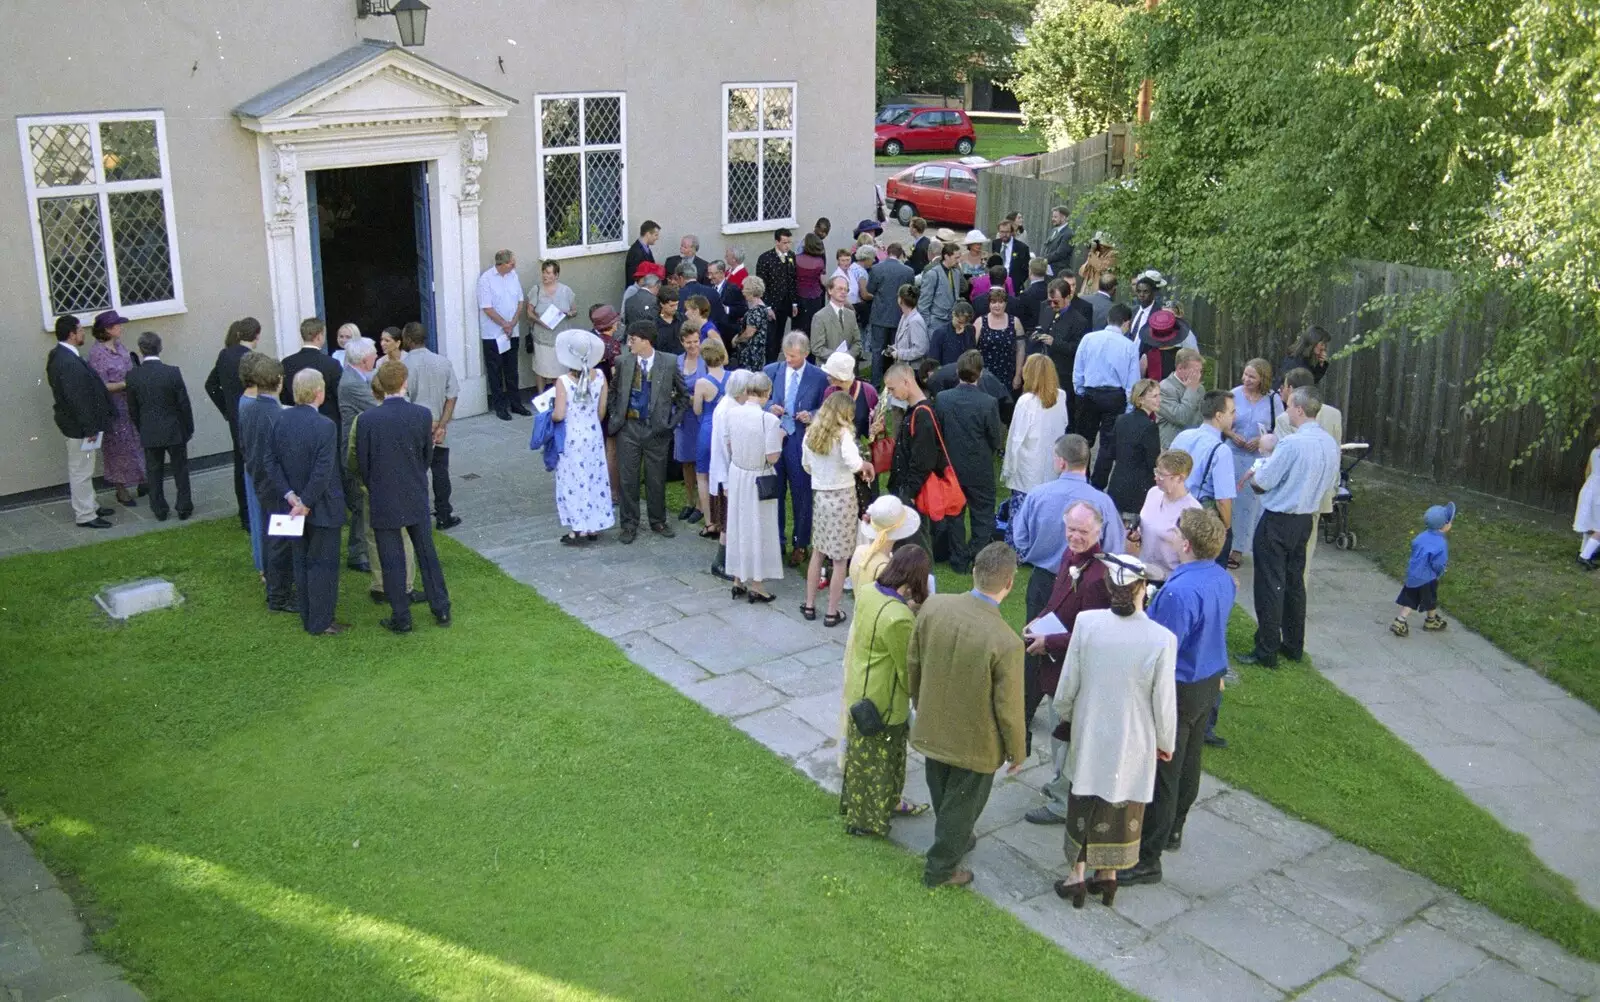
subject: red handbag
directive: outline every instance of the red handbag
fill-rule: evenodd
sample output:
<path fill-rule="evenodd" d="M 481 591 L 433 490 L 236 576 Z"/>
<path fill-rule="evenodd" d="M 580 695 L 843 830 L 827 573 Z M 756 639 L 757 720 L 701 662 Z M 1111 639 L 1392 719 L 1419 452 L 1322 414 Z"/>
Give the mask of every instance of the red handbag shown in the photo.
<path fill-rule="evenodd" d="M 943 471 L 933 473 L 928 476 L 915 499 L 915 507 L 933 522 L 958 516 L 966 509 L 967 500 L 959 484 L 942 438 L 942 433 L 935 418 L 935 429 L 946 464 Z M 927 406 L 923 404 L 912 411 L 908 419 L 908 429 L 914 435 L 914 422 L 917 411 Z"/>

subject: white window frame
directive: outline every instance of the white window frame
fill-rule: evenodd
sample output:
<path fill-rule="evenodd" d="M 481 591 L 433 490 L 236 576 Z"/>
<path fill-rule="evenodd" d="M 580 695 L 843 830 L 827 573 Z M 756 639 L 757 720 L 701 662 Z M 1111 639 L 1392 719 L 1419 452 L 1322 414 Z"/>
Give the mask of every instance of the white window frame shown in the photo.
<path fill-rule="evenodd" d="M 533 108 L 536 144 L 536 178 L 541 258 L 559 260 L 625 251 L 630 245 L 628 211 L 627 104 L 625 92 L 614 91 L 536 93 Z M 549 246 L 545 205 L 545 160 L 548 155 L 577 154 L 580 167 L 580 188 L 581 224 L 585 241 L 575 245 L 553 248 Z M 589 226 L 587 191 L 587 152 L 618 151 L 621 161 L 619 198 L 622 217 L 620 234 L 618 240 L 595 243 L 587 242 Z M 544 142 L 542 105 L 545 100 L 579 99 L 578 146 L 546 148 Z M 619 100 L 620 144 L 584 144 L 585 99 L 614 98 Z"/>
<path fill-rule="evenodd" d="M 158 110 L 125 111 L 19 117 L 17 125 L 37 273 L 43 329 L 53 330 L 57 314 L 53 312 L 38 204 L 40 199 L 96 195 L 100 204 L 101 238 L 106 257 L 109 307 L 131 320 L 186 313 L 164 111 Z M 174 291 L 173 299 L 127 306 L 120 304 L 119 277 L 112 235 L 109 194 L 157 189 L 162 192 L 168 248 Z M 94 180 L 82 185 L 38 187 L 29 131 L 34 126 L 89 124 Z M 154 121 L 161 176 L 157 179 L 105 182 L 100 131 L 101 123 L 127 121 Z M 95 313 L 77 314 L 79 321 L 87 324 Z"/>
<path fill-rule="evenodd" d="M 798 119 L 798 85 L 795 81 L 727 82 L 722 87 L 721 114 L 721 205 L 722 233 L 735 234 L 769 231 L 778 227 L 794 227 L 799 224 L 793 212 L 797 199 L 798 157 L 797 127 Z M 729 221 L 729 193 L 728 174 L 730 141 L 739 139 L 789 139 L 791 155 L 790 198 L 791 213 L 788 217 L 756 220 L 735 223 Z M 759 113 L 756 131 L 729 131 L 729 105 L 733 89 L 766 89 L 788 88 L 791 93 L 791 127 L 785 130 L 771 130 L 763 128 Z M 765 159 L 758 154 L 758 205 L 765 204 Z"/>

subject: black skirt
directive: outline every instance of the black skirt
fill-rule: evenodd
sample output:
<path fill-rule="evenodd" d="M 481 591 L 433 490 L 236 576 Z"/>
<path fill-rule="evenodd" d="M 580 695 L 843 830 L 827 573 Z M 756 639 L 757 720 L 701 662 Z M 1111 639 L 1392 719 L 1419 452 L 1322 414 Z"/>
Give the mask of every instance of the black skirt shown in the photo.
<path fill-rule="evenodd" d="M 1404 586 L 1396 599 L 1396 604 L 1405 608 L 1425 612 L 1432 612 L 1438 608 L 1437 591 L 1438 583 L 1436 579 L 1419 586 Z"/>

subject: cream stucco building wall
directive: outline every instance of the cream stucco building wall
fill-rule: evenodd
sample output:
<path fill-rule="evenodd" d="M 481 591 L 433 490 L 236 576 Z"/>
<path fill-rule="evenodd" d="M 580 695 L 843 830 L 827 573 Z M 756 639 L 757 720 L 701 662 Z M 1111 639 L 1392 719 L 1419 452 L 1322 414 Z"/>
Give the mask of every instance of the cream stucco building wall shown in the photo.
<path fill-rule="evenodd" d="M 568 3 L 438 0 L 418 54 L 440 68 L 518 102 L 479 126 L 489 147 L 477 178 L 476 247 L 463 247 L 458 271 L 476 273 L 499 246 L 515 249 L 524 284 L 536 280 L 541 206 L 536 173 L 535 94 L 606 91 L 626 94 L 626 238 L 648 216 L 664 226 L 657 259 L 674 252 L 680 233 L 697 233 L 707 258 L 738 242 L 751 264 L 770 244 L 770 232 L 723 234 L 723 84 L 791 81 L 796 85 L 794 213 L 805 230 L 818 215 L 832 218 L 836 235 L 873 210 L 868 127 L 873 112 L 874 4 L 853 0 L 671 0 L 648 4 L 610 0 Z M 7 79 L 0 101 L 5 117 L 155 109 L 164 113 L 186 312 L 135 320 L 127 334 L 153 329 L 166 341 L 163 358 L 182 367 L 194 399 L 198 428 L 190 453 L 199 457 L 228 450 L 227 428 L 200 388 L 232 319 L 254 314 L 271 333 L 297 320 L 269 263 L 272 178 L 263 171 L 263 141 L 231 113 L 241 103 L 370 38 L 395 39 L 392 18 L 355 18 L 355 0 L 297 0 L 221 5 L 198 0 L 154 0 L 136 5 L 62 0 L 13 6 L 3 52 Z M 0 345 L 0 496 L 50 487 L 65 480 L 42 365 L 53 338 L 44 331 L 25 177 L 29 161 L 12 128 L 0 139 L 0 315 L 7 333 Z M 622 285 L 622 252 L 563 259 L 563 278 L 582 304 L 617 301 Z M 468 380 L 463 409 L 480 410 L 475 316 L 440 303 L 441 346 L 454 339 L 459 374 Z M 455 198 L 465 178 L 446 177 Z"/>

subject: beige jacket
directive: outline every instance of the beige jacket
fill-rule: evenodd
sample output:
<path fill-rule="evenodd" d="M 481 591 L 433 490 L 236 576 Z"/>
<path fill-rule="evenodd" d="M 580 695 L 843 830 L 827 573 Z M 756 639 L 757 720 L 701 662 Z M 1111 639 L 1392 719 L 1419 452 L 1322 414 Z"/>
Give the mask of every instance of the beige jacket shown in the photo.
<path fill-rule="evenodd" d="M 993 773 L 1006 761 L 1021 762 L 1025 755 L 1023 680 L 1024 649 L 1021 639 L 991 602 L 970 593 L 931 596 L 921 609 L 912 632 L 908 660 L 909 690 L 916 713 L 910 734 L 910 744 L 927 757 L 974 772 Z"/>

